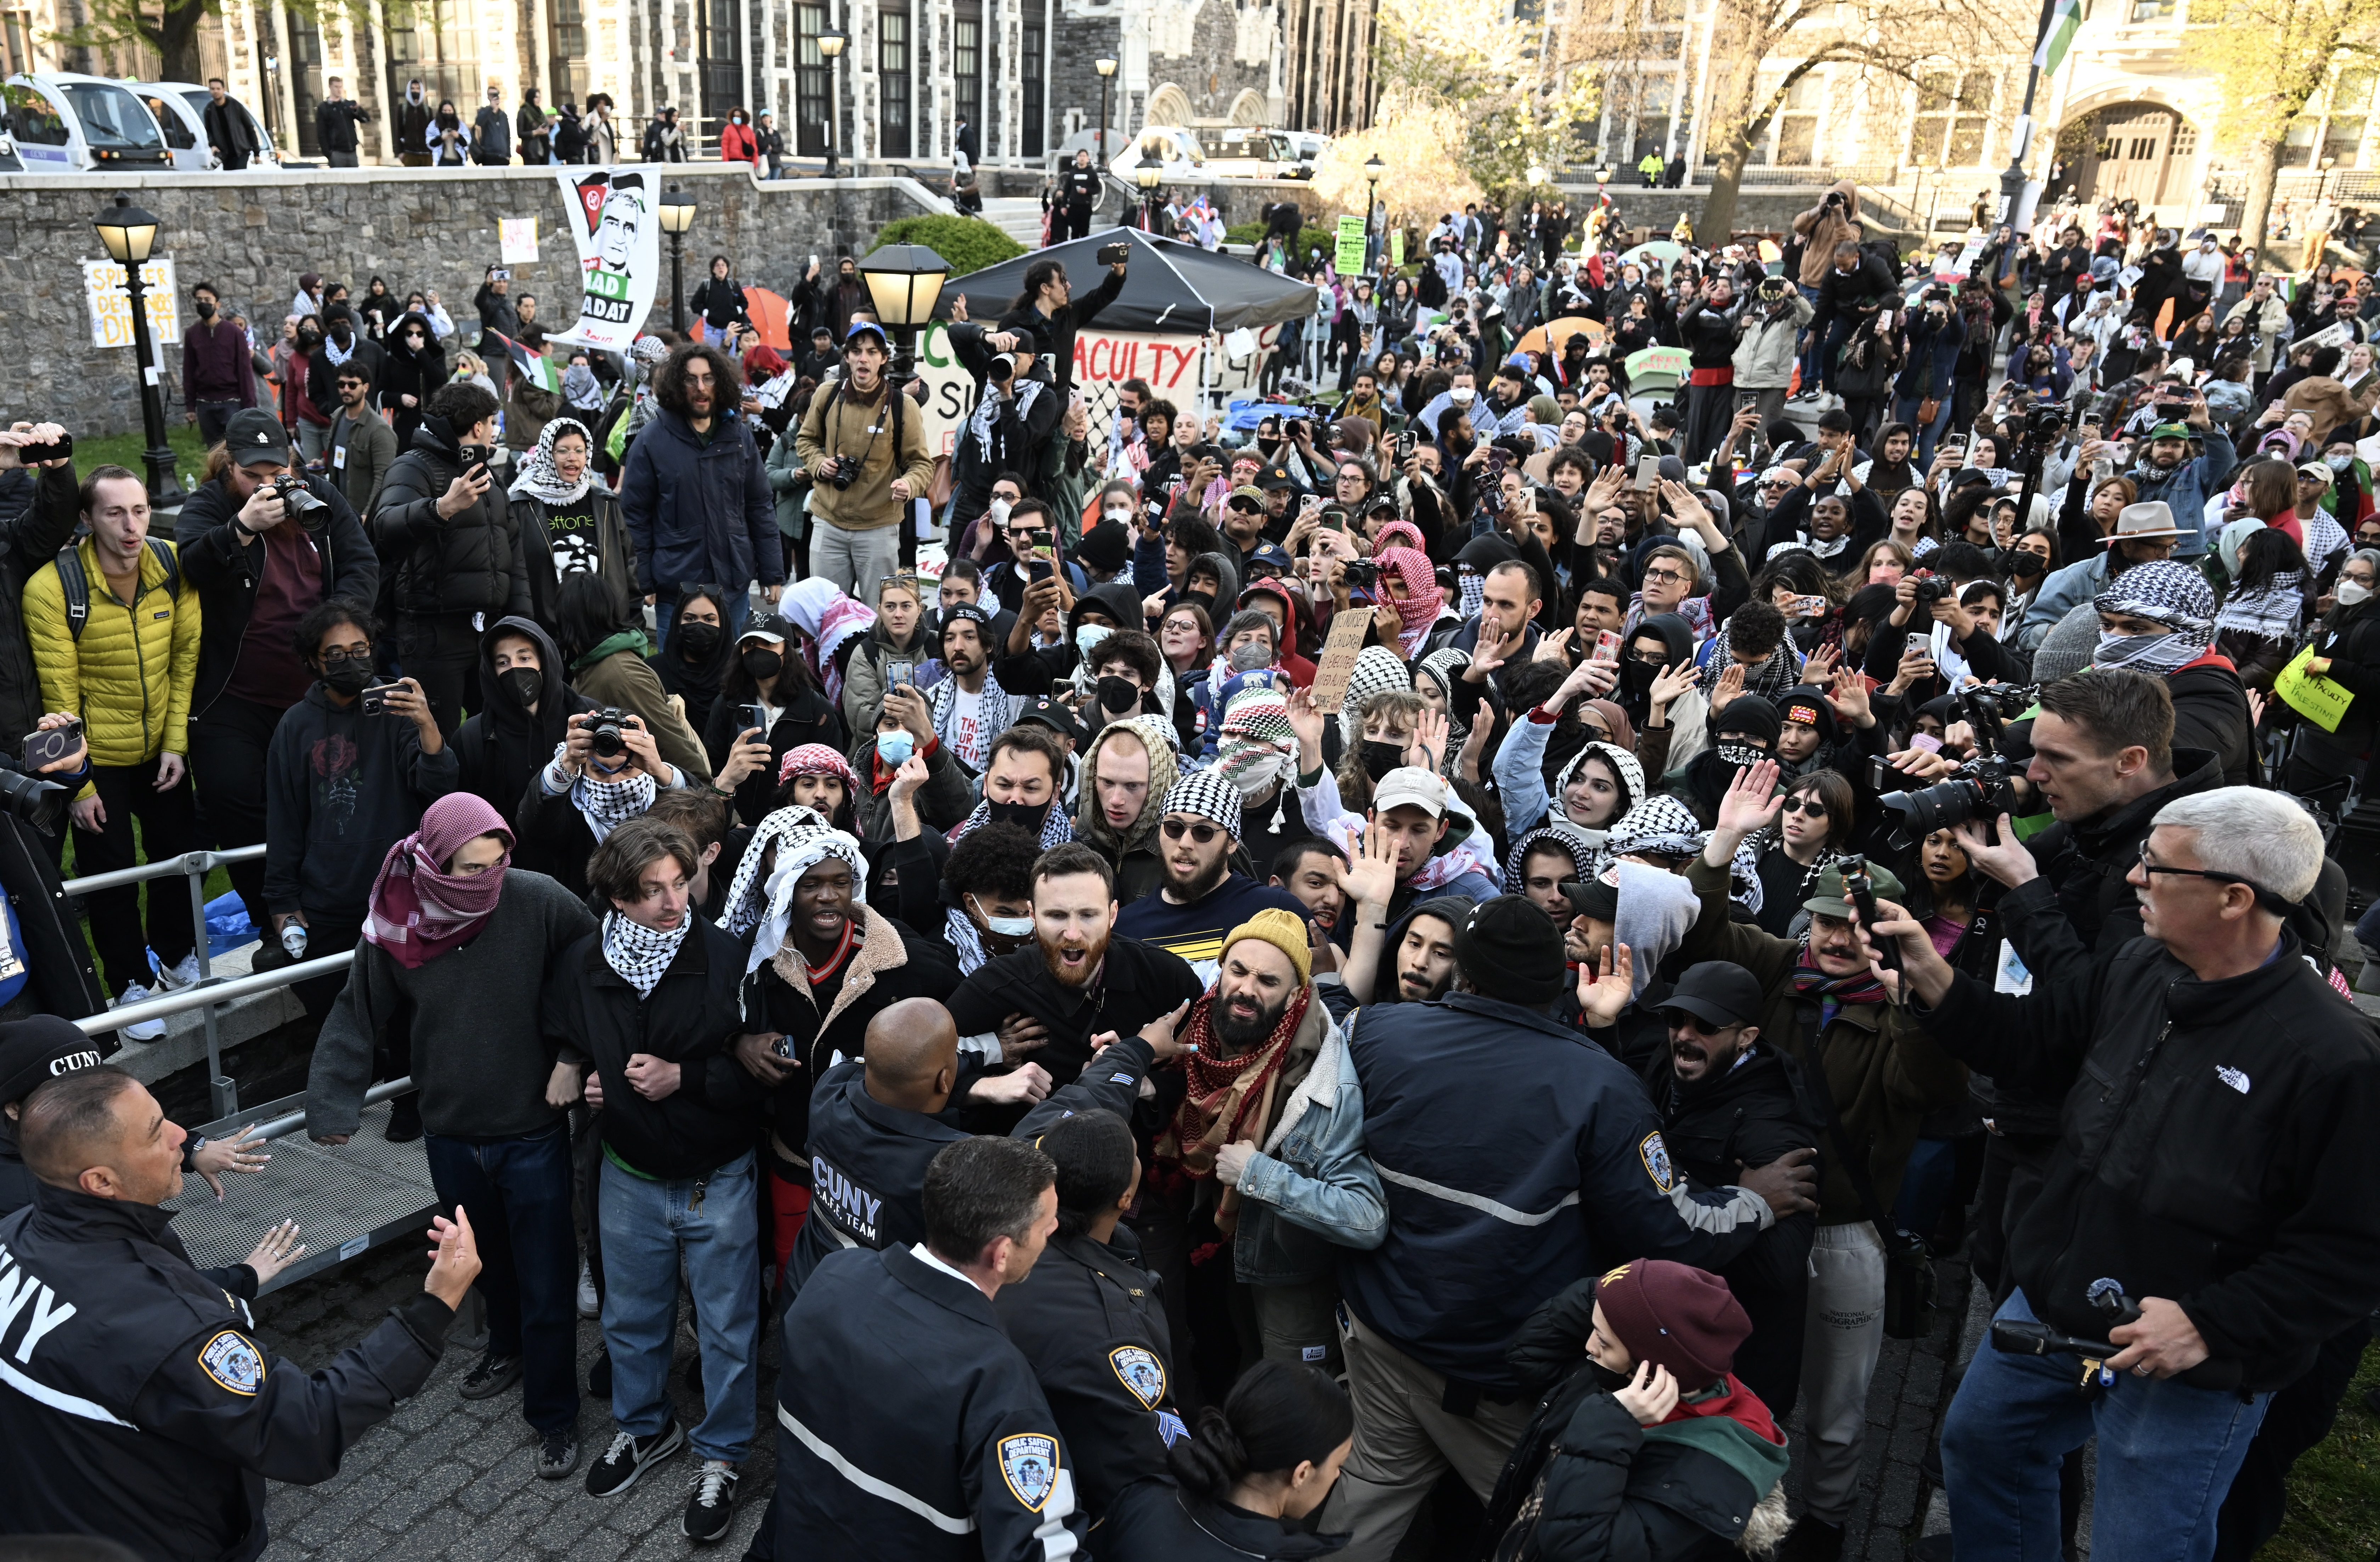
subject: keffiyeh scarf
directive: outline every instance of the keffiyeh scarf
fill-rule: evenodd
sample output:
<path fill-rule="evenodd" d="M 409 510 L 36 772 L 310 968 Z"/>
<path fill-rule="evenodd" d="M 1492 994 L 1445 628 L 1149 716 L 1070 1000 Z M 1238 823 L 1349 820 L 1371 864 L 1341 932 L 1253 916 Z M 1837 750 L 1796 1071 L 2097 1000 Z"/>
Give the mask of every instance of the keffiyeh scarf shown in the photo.
<path fill-rule="evenodd" d="M 1154 1150 L 1158 1159 L 1175 1161 L 1193 1178 L 1212 1176 L 1216 1153 L 1223 1144 L 1256 1136 L 1266 1126 L 1262 1120 L 1270 1092 L 1315 992 L 1310 983 L 1299 987 L 1264 1043 L 1236 1057 L 1219 1057 L 1211 1013 L 1216 996 L 1213 991 L 1193 1003 L 1183 1037 L 1191 1048 L 1182 1058 L 1187 1091 L 1170 1128 L 1158 1141 Z"/>
<path fill-rule="evenodd" d="M 2136 565 L 2127 570 L 2092 601 L 2096 612 L 2145 619 L 2167 625 L 2171 633 L 2159 636 L 2118 636 L 2103 632 L 2092 663 L 2096 667 L 2125 666 L 2163 677 L 2203 656 L 2212 642 L 2215 617 L 2212 592 L 2198 571 L 2187 563 L 2168 560 Z"/>
<path fill-rule="evenodd" d="M 572 803 L 579 811 L 599 845 L 614 828 L 650 810 L 658 792 L 654 777 L 638 769 L 610 781 L 597 781 L 584 774 L 573 779 L 570 793 Z"/>
<path fill-rule="evenodd" d="M 2268 586 L 2254 591 L 2235 590 L 2226 598 L 2214 624 L 2216 634 L 2233 633 L 2263 640 L 2286 643 L 2295 640 L 2301 626 L 2305 606 L 2302 573 L 2289 571 L 2277 574 Z"/>
<path fill-rule="evenodd" d="M 602 951 L 607 965 L 637 989 L 640 999 L 649 997 L 675 957 L 695 920 L 690 911 L 673 930 L 658 930 L 645 927 L 614 910 L 605 915 L 602 933 Z"/>
<path fill-rule="evenodd" d="M 1413 657 L 1435 623 L 1445 596 L 1426 556 L 1412 549 L 1390 546 L 1377 551 L 1374 558 L 1381 570 L 1393 573 L 1405 587 L 1405 596 L 1401 599 L 1391 599 L 1402 624 L 1399 648 L 1403 657 Z"/>
<path fill-rule="evenodd" d="M 575 483 L 564 483 L 555 467 L 552 452 L 555 442 L 563 434 L 577 433 L 591 454 L 594 441 L 586 427 L 576 419 L 563 416 L 546 423 L 535 446 L 523 456 L 519 472 L 507 490 L 512 497 L 533 497 L 550 505 L 570 504 L 585 495 L 591 485 L 593 470 L 591 458 Z"/>
<path fill-rule="evenodd" d="M 865 906 L 868 865 L 857 840 L 839 829 L 798 827 L 783 835 L 766 884 L 766 897 L 747 965 L 747 975 L 776 956 L 783 945 L 790 926 L 795 890 L 805 871 L 831 856 L 848 864 L 854 877 L 854 904 Z M 820 819 L 813 810 L 799 809 L 811 822 Z M 760 842 L 757 831 L 752 848 L 747 848 L 747 861 Z M 739 864 L 737 884 L 745 882 L 744 866 Z M 731 904 L 741 904 L 731 886 Z"/>
<path fill-rule="evenodd" d="M 1350 673 L 1338 718 L 1343 750 L 1362 741 L 1362 702 L 1367 696 L 1387 691 L 1412 690 L 1412 681 L 1402 660 L 1386 647 L 1373 646 L 1361 650 Z M 1306 763 L 1319 763 L 1320 756 L 1302 757 Z"/>

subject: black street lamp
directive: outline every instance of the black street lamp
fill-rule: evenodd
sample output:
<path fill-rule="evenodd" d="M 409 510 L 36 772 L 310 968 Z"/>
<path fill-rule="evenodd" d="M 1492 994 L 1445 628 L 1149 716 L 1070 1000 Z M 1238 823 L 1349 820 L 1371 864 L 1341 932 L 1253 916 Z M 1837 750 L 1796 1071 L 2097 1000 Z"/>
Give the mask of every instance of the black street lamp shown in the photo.
<path fill-rule="evenodd" d="M 826 159 L 825 177 L 831 180 L 838 176 L 835 130 L 838 113 L 836 88 L 836 64 L 847 42 L 847 36 L 840 30 L 831 28 L 817 37 L 817 45 L 826 63 L 828 84 L 825 122 Z"/>
<path fill-rule="evenodd" d="M 1366 215 L 1367 259 L 1373 261 L 1374 269 L 1378 270 L 1378 260 L 1371 254 L 1375 241 L 1373 226 L 1378 207 L 1377 186 L 1386 167 L 1381 158 L 1375 152 L 1363 164 L 1367 183 L 1367 206 Z"/>
<path fill-rule="evenodd" d="M 142 456 L 148 470 L 148 492 L 152 511 L 178 507 L 186 497 L 177 483 L 173 453 L 167 443 L 164 413 L 158 378 L 151 372 L 154 353 L 147 317 L 141 268 L 151 258 L 160 224 L 158 218 L 131 203 L 128 197 L 121 195 L 93 221 L 110 258 L 125 267 L 146 447 Z"/>
<path fill-rule="evenodd" d="M 1157 233 L 1157 203 L 1163 170 L 1161 162 L 1152 153 L 1146 152 L 1135 171 L 1135 181 L 1142 194 L 1142 224 L 1144 231 Z"/>
<path fill-rule="evenodd" d="M 1105 134 L 1110 120 L 1110 96 L 1111 81 L 1118 67 L 1118 61 L 1111 57 L 1099 57 L 1093 62 L 1100 83 L 1100 100 L 1099 119 L 1097 130 L 1097 160 L 1102 180 L 1108 176 Z"/>
<path fill-rule="evenodd" d="M 685 328 L 685 313 L 682 277 L 682 237 L 692 224 L 697 208 L 697 201 L 673 183 L 662 196 L 658 211 L 662 227 L 671 239 L 672 286 L 672 330 L 682 333 Z"/>
<path fill-rule="evenodd" d="M 860 261 L 858 268 L 879 321 L 892 338 L 896 353 L 889 370 L 892 385 L 902 385 L 915 374 L 914 353 L 918 331 L 930 321 L 950 265 L 929 246 L 897 243 L 879 248 Z"/>

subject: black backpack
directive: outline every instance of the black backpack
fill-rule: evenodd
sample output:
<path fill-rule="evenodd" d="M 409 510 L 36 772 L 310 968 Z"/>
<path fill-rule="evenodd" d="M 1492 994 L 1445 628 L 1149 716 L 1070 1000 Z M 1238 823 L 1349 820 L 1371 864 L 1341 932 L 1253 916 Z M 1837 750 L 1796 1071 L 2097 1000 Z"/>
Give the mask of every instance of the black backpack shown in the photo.
<path fill-rule="evenodd" d="M 60 578 L 68 627 L 73 637 L 79 641 L 90 613 L 90 586 L 78 546 L 69 546 L 60 551 L 55 561 Z M 146 549 L 161 561 L 165 574 L 161 587 L 169 598 L 178 597 L 179 573 L 176 551 L 158 538 L 146 539 Z"/>

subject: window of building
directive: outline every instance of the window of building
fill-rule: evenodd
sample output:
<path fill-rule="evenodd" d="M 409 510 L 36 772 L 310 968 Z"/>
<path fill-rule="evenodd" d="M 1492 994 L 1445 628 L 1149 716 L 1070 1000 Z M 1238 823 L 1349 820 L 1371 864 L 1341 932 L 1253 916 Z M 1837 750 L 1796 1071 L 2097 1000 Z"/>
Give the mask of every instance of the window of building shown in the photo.
<path fill-rule="evenodd" d="M 1991 74 L 1978 71 L 1957 76 L 1943 72 L 1920 78 L 1908 160 L 1914 166 L 1976 166 L 1981 161 L 1993 93 Z"/>
<path fill-rule="evenodd" d="M 956 115 L 974 130 L 978 147 L 985 139 L 982 118 L 982 70 L 981 23 L 979 14 L 954 15 L 952 25 L 953 82 Z"/>
<path fill-rule="evenodd" d="M 909 54 L 909 18 L 905 11 L 887 9 L 879 13 L 880 138 L 884 157 L 902 158 L 913 155 L 912 95 Z"/>
<path fill-rule="evenodd" d="M 0 71 L 6 74 L 31 73 L 39 69 L 33 52 L 34 27 L 30 11 L 18 9 L 0 11 Z"/>
<path fill-rule="evenodd" d="M 1811 166 L 1815 161 L 1819 110 L 1822 105 L 1824 83 L 1815 72 L 1802 77 L 1790 87 L 1775 118 L 1775 139 L 1772 163 L 1778 166 Z"/>
<path fill-rule="evenodd" d="M 798 35 L 795 69 L 795 116 L 798 156 L 824 156 L 827 145 L 827 123 L 831 78 L 830 67 L 816 41 L 829 28 L 828 9 L 823 4 L 799 4 L 793 9 Z"/>
<path fill-rule="evenodd" d="M 1045 80 L 1044 31 L 1039 18 L 1027 19 L 1022 24 L 1021 97 L 1021 142 L 1023 156 L 1038 159 L 1044 152 Z"/>
<path fill-rule="evenodd" d="M 549 54 L 548 79 L 540 100 L 551 109 L 564 103 L 579 103 L 587 79 L 588 37 L 582 0 L 547 0 L 549 25 Z"/>

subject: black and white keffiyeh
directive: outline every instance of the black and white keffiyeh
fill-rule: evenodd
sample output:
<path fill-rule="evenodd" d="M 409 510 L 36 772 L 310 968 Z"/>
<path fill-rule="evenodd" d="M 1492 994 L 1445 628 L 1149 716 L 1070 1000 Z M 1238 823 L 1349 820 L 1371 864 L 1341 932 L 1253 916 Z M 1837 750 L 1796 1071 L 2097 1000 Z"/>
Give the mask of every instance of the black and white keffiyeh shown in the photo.
<path fill-rule="evenodd" d="M 1351 749 L 1363 739 L 1361 705 L 1367 696 L 1387 691 L 1410 691 L 1414 685 L 1404 661 L 1393 651 L 1380 646 L 1364 648 L 1351 671 L 1338 717 L 1342 750 Z M 1302 757 L 1306 763 L 1318 762 L 1318 757 Z"/>
<path fill-rule="evenodd" d="M 640 998 L 649 998 L 674 960 L 694 921 L 690 913 L 673 929 L 658 930 L 646 927 L 614 910 L 605 915 L 602 932 L 602 950 L 607 965 L 636 988 Z"/>
<path fill-rule="evenodd" d="M 638 769 L 608 781 L 599 781 L 583 774 L 574 779 L 570 793 L 571 802 L 580 812 L 598 844 L 616 827 L 649 811 L 658 793 L 657 783 L 651 775 Z"/>
<path fill-rule="evenodd" d="M 2103 632 L 2092 665 L 2099 667 L 2124 666 L 2163 677 L 2204 655 L 2213 639 L 2215 611 L 2212 590 L 2197 569 L 2183 562 L 2168 560 L 2139 564 L 2126 570 L 2093 600 L 2095 611 L 2149 620 L 2168 627 L 2166 635 L 2123 636 Z"/>
<path fill-rule="evenodd" d="M 946 908 L 945 936 L 957 957 L 958 969 L 963 976 L 971 975 L 987 962 L 989 955 L 982 944 L 980 931 L 962 908 Z"/>
<path fill-rule="evenodd" d="M 723 908 L 722 926 L 729 932 L 742 938 L 759 926 L 766 908 L 760 866 L 770 858 L 770 848 L 776 847 L 781 855 L 791 841 L 801 834 L 829 831 L 829 822 L 811 808 L 797 805 L 778 808 L 763 817 L 753 832 L 732 879 Z"/>
<path fill-rule="evenodd" d="M 2294 571 L 2278 572 L 2265 587 L 2252 591 L 2234 590 L 2226 598 L 2214 624 L 2216 634 L 2232 633 L 2272 642 L 2294 642 L 2301 626 L 2306 604 L 2302 573 Z"/>
<path fill-rule="evenodd" d="M 1776 697 L 1801 682 L 1800 668 L 1790 635 L 1781 641 L 1764 662 L 1744 670 L 1743 692 L 1775 701 Z M 1728 667 L 1736 665 L 1730 647 L 1732 615 L 1715 631 L 1715 641 L 1701 676 L 1701 688 L 1706 694 L 1712 692 Z"/>
<path fill-rule="evenodd" d="M 594 471 L 591 456 L 595 442 L 585 425 L 574 418 L 561 416 L 546 423 L 535 446 L 522 457 L 519 472 L 506 491 L 513 497 L 533 497 L 550 505 L 571 504 L 585 495 L 593 482 Z M 563 482 L 556 469 L 552 454 L 554 443 L 563 434 L 579 435 L 591 455 L 576 484 Z"/>

